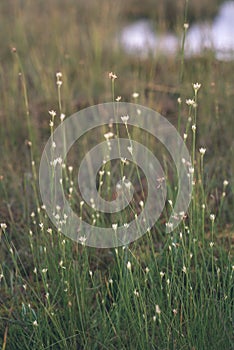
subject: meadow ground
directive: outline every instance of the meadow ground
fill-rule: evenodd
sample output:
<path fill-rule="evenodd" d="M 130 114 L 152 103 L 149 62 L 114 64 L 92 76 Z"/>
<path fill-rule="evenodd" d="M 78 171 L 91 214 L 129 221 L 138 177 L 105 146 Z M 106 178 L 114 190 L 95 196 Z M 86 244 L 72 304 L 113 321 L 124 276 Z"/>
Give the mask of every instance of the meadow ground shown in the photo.
<path fill-rule="evenodd" d="M 145 16 L 157 20 L 160 30 L 172 29 L 182 36 L 186 34 L 184 23 L 215 15 L 220 1 L 181 1 L 176 2 L 147 0 L 144 4 L 137 0 L 124 1 L 26 1 L 9 0 L 0 3 L 0 149 L 1 153 L 0 176 L 0 343 L 1 349 L 178 349 L 231 349 L 233 345 L 233 209 L 233 142 L 234 84 L 233 79 L 234 61 L 224 62 L 216 60 L 213 52 L 209 51 L 200 56 L 185 59 L 183 49 L 174 57 L 158 54 L 143 59 L 136 55 L 127 55 L 115 40 L 116 34 L 128 19 Z M 38 169 L 43 148 L 50 134 L 61 121 L 61 112 L 67 116 L 93 104 L 114 101 L 119 95 L 124 102 L 136 102 L 159 112 L 178 128 L 191 153 L 194 171 L 193 197 L 186 216 L 178 228 L 168 234 L 165 225 L 176 197 L 174 169 L 166 153 L 158 146 L 167 181 L 168 198 L 162 214 L 153 229 L 134 243 L 115 249 L 97 249 L 73 242 L 60 233 L 49 220 L 39 194 L 38 181 Z M 80 199 L 75 189 L 76 165 L 72 154 L 64 172 L 68 200 L 81 216 L 97 225 L 108 227 L 117 221 L 110 216 L 98 216 L 96 211 L 78 205 Z M 113 199 L 113 186 L 116 182 L 116 164 L 108 163 L 104 171 L 110 171 L 109 187 L 103 189 L 106 198 Z M 114 218 L 120 223 L 128 222 L 128 211 Z M 154 141 L 146 137 L 144 145 L 154 150 Z M 62 86 L 56 84 L 56 72 L 62 72 Z M 86 152 L 87 141 L 79 144 L 80 155 Z M 140 183 L 135 201 L 144 197 Z M 117 73 L 117 80 L 109 79 L 109 72 Z M 130 128 L 130 133 L 140 140 L 141 135 Z M 202 85 L 197 92 L 192 85 L 197 82 Z M 133 214 L 138 213 L 139 207 L 133 205 Z M 55 118 L 50 113 L 51 109 L 57 112 Z"/>

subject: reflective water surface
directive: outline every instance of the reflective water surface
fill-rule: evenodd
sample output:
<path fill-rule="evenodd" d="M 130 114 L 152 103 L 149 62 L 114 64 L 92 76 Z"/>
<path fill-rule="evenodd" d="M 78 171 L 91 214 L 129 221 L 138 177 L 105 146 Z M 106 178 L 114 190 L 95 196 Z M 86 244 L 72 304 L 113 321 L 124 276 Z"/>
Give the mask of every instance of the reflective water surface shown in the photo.
<path fill-rule="evenodd" d="M 206 22 L 196 23 L 190 26 L 187 33 L 185 47 L 187 56 L 201 54 L 206 49 L 213 50 L 217 59 L 224 60 L 230 60 L 234 59 L 234 32 L 233 28 L 234 16 L 234 1 L 228 1 L 220 6 L 219 13 L 212 22 Z M 181 44 L 181 38 L 172 33 L 159 34 L 155 32 L 151 22 L 148 20 L 142 19 L 134 22 L 126 26 L 122 31 L 120 35 L 120 42 L 127 53 L 136 53 L 144 57 L 148 55 L 150 52 L 154 55 L 160 53 L 171 55 L 176 53 L 179 49 Z"/>

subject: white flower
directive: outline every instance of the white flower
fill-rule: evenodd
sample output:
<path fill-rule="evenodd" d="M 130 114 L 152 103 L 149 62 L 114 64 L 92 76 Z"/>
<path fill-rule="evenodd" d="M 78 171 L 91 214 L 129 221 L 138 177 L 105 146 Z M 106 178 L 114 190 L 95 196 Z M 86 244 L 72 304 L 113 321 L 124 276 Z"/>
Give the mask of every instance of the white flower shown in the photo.
<path fill-rule="evenodd" d="M 40 227 L 42 231 L 44 227 L 44 224 L 43 223 L 39 223 L 39 227 Z"/>
<path fill-rule="evenodd" d="M 116 78 L 117 80 L 117 75 L 112 72 L 111 71 L 108 75 L 110 80 L 111 79 L 113 82 Z"/>
<path fill-rule="evenodd" d="M 194 174 L 194 168 L 193 167 L 189 167 L 189 172 L 190 174 Z"/>
<path fill-rule="evenodd" d="M 112 227 L 114 231 L 116 231 L 118 227 L 118 224 L 112 224 Z"/>
<path fill-rule="evenodd" d="M 125 116 L 121 116 L 121 120 L 122 120 L 124 124 L 127 124 L 127 122 L 129 118 L 129 116 L 127 115 Z"/>
<path fill-rule="evenodd" d="M 159 305 L 156 305 L 155 310 L 156 308 L 156 313 L 160 315 L 161 313 L 161 311 Z"/>
<path fill-rule="evenodd" d="M 132 146 L 130 146 L 126 148 L 128 149 L 128 150 L 131 155 L 133 154 L 133 150 Z"/>
<path fill-rule="evenodd" d="M 60 118 L 61 123 L 65 118 L 65 114 L 63 113 L 61 113 Z"/>
<path fill-rule="evenodd" d="M 147 266 L 145 269 L 146 274 L 148 274 L 150 270 Z"/>
<path fill-rule="evenodd" d="M 59 263 L 59 266 L 62 267 L 63 267 L 63 261 L 62 259 Z"/>
<path fill-rule="evenodd" d="M 28 140 L 27 139 L 26 143 L 30 148 L 32 146 L 32 142 Z"/>
<path fill-rule="evenodd" d="M 170 229 L 174 228 L 173 227 L 173 223 L 169 222 L 165 224 L 166 227 Z"/>
<path fill-rule="evenodd" d="M 134 295 L 137 297 L 139 297 L 139 293 L 135 288 L 134 293 Z"/>
<path fill-rule="evenodd" d="M 182 100 L 180 96 L 177 100 L 178 104 L 181 104 L 182 102 Z"/>
<path fill-rule="evenodd" d="M 182 271 L 186 274 L 187 273 L 187 269 L 186 266 L 183 266 Z"/>
<path fill-rule="evenodd" d="M 127 269 L 131 271 L 131 262 L 129 260 L 127 263 Z"/>
<path fill-rule="evenodd" d="M 160 277 L 163 278 L 165 274 L 165 273 L 161 271 L 160 273 Z"/>
<path fill-rule="evenodd" d="M 33 322 L 33 326 L 37 327 L 38 326 L 38 322 L 36 320 Z"/>
<path fill-rule="evenodd" d="M 121 100 L 121 96 L 118 96 L 116 99 L 117 103 L 118 102 Z"/>
<path fill-rule="evenodd" d="M 1 223 L 0 226 L 2 230 L 5 230 L 7 227 L 6 223 Z"/>
<path fill-rule="evenodd" d="M 230 183 L 226 180 L 223 181 L 223 186 L 225 187 Z"/>
<path fill-rule="evenodd" d="M 57 72 L 56 75 L 57 80 L 60 80 L 62 77 L 62 73 L 61 72 Z"/>
<path fill-rule="evenodd" d="M 78 241 L 83 245 L 85 245 L 85 243 L 87 239 L 87 237 L 83 236 L 82 236 L 78 238 Z"/>
<path fill-rule="evenodd" d="M 196 130 L 196 125 L 194 125 L 196 124 L 192 125 L 192 131 L 195 132 Z"/>
<path fill-rule="evenodd" d="M 199 150 L 200 154 L 203 156 L 205 154 L 206 150 L 206 148 L 201 147 Z"/>
<path fill-rule="evenodd" d="M 196 105 L 195 101 L 192 99 L 186 99 L 186 103 L 188 106 L 192 106 Z"/>
<path fill-rule="evenodd" d="M 132 96 L 135 100 L 136 99 L 139 97 L 139 93 L 135 92 L 132 94 Z"/>
<path fill-rule="evenodd" d="M 215 219 L 215 215 L 214 214 L 210 214 L 210 219 L 213 223 Z"/>
<path fill-rule="evenodd" d="M 123 179 L 124 184 L 127 189 L 130 190 L 132 185 L 130 181 L 129 180 L 125 180 Z"/>
<path fill-rule="evenodd" d="M 47 268 L 43 268 L 42 271 L 43 275 L 44 274 L 49 270 Z"/>
<path fill-rule="evenodd" d="M 194 82 L 193 87 L 196 92 L 200 89 L 201 85 L 202 84 L 196 83 L 195 83 Z"/>
<path fill-rule="evenodd" d="M 49 113 L 52 117 L 53 119 L 56 115 L 56 112 L 54 110 L 50 110 Z"/>
<path fill-rule="evenodd" d="M 51 162 L 49 163 L 55 167 L 57 164 L 61 164 L 62 163 L 62 159 L 63 158 L 59 157 L 55 159 Z"/>
<path fill-rule="evenodd" d="M 184 28 L 186 31 L 189 27 L 189 23 L 184 23 Z"/>
<path fill-rule="evenodd" d="M 210 242 L 209 244 L 211 248 L 214 246 L 214 242 Z"/>
<path fill-rule="evenodd" d="M 106 140 L 108 140 L 115 135 L 111 132 L 107 132 L 109 133 L 105 133 L 104 136 Z"/>

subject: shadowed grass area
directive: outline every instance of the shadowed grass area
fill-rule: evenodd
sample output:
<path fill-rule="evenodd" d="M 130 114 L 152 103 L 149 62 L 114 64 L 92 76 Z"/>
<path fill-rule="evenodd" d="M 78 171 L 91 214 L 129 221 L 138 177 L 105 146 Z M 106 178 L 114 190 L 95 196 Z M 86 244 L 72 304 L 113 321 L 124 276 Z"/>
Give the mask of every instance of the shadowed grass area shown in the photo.
<path fill-rule="evenodd" d="M 169 58 L 161 54 L 143 59 L 135 55 L 128 56 L 118 44 L 115 36 L 130 17 L 151 17 L 162 31 L 171 28 L 182 34 L 186 1 L 178 1 L 174 4 L 168 1 L 151 2 L 125 1 L 17 1 L 9 0 L 0 3 L 0 123 L 0 224 L 0 349 L 228 349 L 232 347 L 233 295 L 233 135 L 234 89 L 233 76 L 234 62 L 218 62 L 211 51 L 201 56 L 184 60 L 184 53 Z M 135 102 L 158 111 L 179 129 L 194 159 L 194 183 L 193 198 L 186 217 L 173 233 L 166 233 L 165 225 L 172 210 L 170 202 L 166 204 L 160 219 L 152 229 L 140 239 L 126 247 L 115 249 L 95 249 L 73 242 L 60 233 L 51 223 L 41 202 L 38 189 L 38 169 L 42 151 L 50 134 L 60 122 L 61 113 L 68 115 L 94 104 L 113 101 L 113 94 L 125 102 Z M 115 222 L 111 216 L 98 216 L 96 212 L 81 206 L 79 194 L 75 192 L 76 170 L 75 155 L 70 154 L 64 177 L 69 203 L 84 218 L 109 228 Z M 159 156 L 167 175 L 168 200 L 174 202 L 177 191 L 170 158 L 151 138 L 130 128 L 130 134 L 153 150 L 160 150 Z M 189 1 L 188 21 L 212 16 L 217 12 L 218 1 L 212 2 Z M 103 189 L 106 198 L 113 199 L 115 195 L 113 188 L 117 178 L 118 163 L 107 163 L 103 170 L 110 173 L 109 185 Z M 139 202 L 144 197 L 145 183 L 140 183 L 133 166 L 130 171 L 136 184 L 134 215 L 140 210 Z M 95 137 L 90 136 L 90 145 L 85 138 L 80 146 L 80 155 L 85 154 L 88 146 L 100 141 L 98 131 Z M 56 84 L 56 72 L 62 72 L 62 84 L 60 90 Z M 54 126 L 48 126 L 51 118 L 50 110 L 55 110 Z M 118 219 L 124 223 L 129 219 L 127 210 Z M 112 71 L 119 77 L 113 83 L 107 75 Z M 192 84 L 197 82 L 201 84 L 197 96 Z M 197 99 L 195 107 L 188 106 L 188 99 Z M 140 93 L 138 97 L 133 97 L 134 92 Z M 111 131 L 118 134 L 114 126 Z M 196 131 L 191 131 L 196 123 Z M 206 149 L 203 155 L 200 148 Z"/>

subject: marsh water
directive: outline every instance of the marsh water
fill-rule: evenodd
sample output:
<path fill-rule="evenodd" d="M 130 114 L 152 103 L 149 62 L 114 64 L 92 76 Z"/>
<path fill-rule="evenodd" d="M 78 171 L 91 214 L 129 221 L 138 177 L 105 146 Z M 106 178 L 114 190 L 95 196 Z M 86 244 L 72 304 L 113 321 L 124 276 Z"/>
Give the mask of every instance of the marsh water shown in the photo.
<path fill-rule="evenodd" d="M 234 32 L 233 28 L 234 16 L 234 1 L 227 1 L 220 6 L 217 16 L 212 21 L 208 21 L 192 24 L 188 29 L 185 44 L 185 51 L 187 56 L 191 56 L 201 54 L 207 49 L 213 51 L 217 59 L 222 60 L 234 60 Z M 161 53 L 164 54 L 172 55 L 179 51 L 181 44 L 181 39 L 182 38 L 171 32 L 160 34 L 155 31 L 151 22 L 145 19 L 140 19 L 129 24 L 123 28 L 120 34 L 120 43 L 127 53 L 138 54 L 143 57 L 149 55 L 150 53 L 156 55 Z"/>

